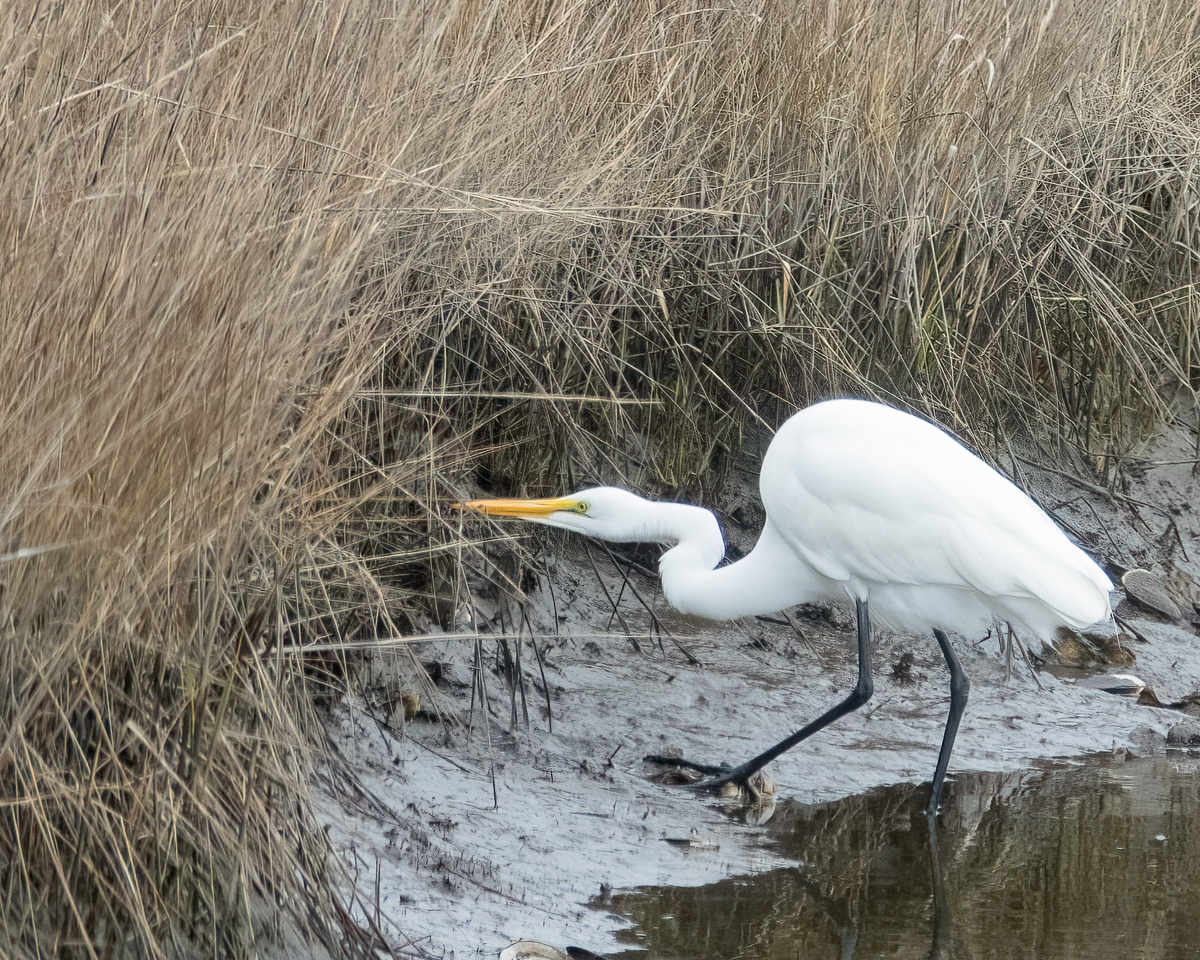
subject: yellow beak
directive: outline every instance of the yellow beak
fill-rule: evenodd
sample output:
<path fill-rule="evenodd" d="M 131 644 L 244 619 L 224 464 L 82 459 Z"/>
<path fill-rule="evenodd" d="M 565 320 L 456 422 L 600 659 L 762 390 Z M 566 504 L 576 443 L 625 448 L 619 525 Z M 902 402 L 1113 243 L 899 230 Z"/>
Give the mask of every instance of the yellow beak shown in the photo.
<path fill-rule="evenodd" d="M 580 501 L 569 498 L 546 498 L 544 499 L 498 499 L 470 501 L 464 504 L 453 504 L 459 509 L 471 509 L 493 516 L 503 516 L 530 519 L 545 518 L 556 512 L 564 511 L 576 513 L 580 512 Z"/>

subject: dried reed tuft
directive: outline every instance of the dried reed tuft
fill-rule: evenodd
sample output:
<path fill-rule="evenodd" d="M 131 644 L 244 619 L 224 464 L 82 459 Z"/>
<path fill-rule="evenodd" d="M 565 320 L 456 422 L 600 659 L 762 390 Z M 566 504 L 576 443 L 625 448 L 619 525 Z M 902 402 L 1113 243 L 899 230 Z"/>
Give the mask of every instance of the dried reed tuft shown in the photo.
<path fill-rule="evenodd" d="M 705 495 L 740 448 L 794 406 L 833 392 L 866 392 L 939 412 L 968 432 L 987 435 L 993 422 L 1051 427 L 1102 470 L 1200 384 L 1200 330 L 1193 272 L 1197 256 L 1197 12 L 1188 4 L 924 2 L 554 4 L 546 0 L 362 3 L 307 0 L 54 6 L 18 0 L 0 16 L 0 446 L 0 641 L 1 951 L 14 956 L 163 956 L 188 939 L 230 956 L 253 954 L 269 924 L 288 914 L 336 952 L 365 952 L 372 938 L 350 919 L 306 808 L 312 684 L 339 683 L 340 661 L 281 655 L 301 642 L 362 640 L 460 616 L 462 568 L 477 565 L 443 504 L 461 487 L 558 489 L 605 477 Z"/>

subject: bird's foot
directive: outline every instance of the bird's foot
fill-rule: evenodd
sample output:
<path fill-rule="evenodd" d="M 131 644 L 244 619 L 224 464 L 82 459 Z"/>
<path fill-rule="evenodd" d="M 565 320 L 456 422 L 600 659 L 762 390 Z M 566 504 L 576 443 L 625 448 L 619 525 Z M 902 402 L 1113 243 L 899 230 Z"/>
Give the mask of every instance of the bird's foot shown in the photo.
<path fill-rule="evenodd" d="M 718 765 L 701 764 L 677 758 L 653 755 L 644 757 L 644 761 L 665 768 L 657 780 L 665 784 L 690 786 L 699 791 L 714 793 L 723 798 L 737 799 L 750 804 L 761 804 L 776 792 L 775 783 L 760 769 L 750 769 L 745 766 L 733 767 L 726 764 Z"/>

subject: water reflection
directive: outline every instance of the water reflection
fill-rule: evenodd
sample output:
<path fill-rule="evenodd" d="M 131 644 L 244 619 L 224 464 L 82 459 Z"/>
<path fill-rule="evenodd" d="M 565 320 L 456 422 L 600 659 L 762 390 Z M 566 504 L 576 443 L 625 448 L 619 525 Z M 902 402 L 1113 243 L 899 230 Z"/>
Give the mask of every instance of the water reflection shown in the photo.
<path fill-rule="evenodd" d="M 1109 757 L 1077 767 L 958 777 L 944 807 L 935 848 L 922 809 L 929 787 L 895 787 L 821 806 L 785 801 L 764 829 L 764 842 L 798 865 L 699 888 L 645 888 L 613 898 L 617 908 L 637 922 L 639 936 L 630 939 L 656 957 L 756 958 L 835 957 L 1080 958 L 1179 958 L 1200 956 L 1200 759 L 1178 755 L 1118 762 Z M 933 883 L 940 853 L 943 887 Z"/>

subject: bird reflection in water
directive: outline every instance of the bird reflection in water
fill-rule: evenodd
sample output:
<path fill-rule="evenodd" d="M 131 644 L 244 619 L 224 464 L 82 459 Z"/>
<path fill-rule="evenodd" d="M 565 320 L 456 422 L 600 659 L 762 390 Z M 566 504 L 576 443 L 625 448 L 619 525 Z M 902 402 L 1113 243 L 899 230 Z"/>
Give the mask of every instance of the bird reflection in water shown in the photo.
<path fill-rule="evenodd" d="M 933 909 L 930 950 L 927 955 L 931 960 L 954 960 L 953 928 L 945 875 L 939 856 L 936 814 L 926 811 L 925 818 L 928 831 L 928 847 Z M 831 921 L 839 939 L 839 960 L 854 960 L 858 941 L 857 925 L 850 909 L 849 897 L 833 897 L 825 893 L 819 882 L 802 875 L 797 879 L 808 897 Z"/>
<path fill-rule="evenodd" d="M 613 895 L 611 907 L 637 923 L 637 943 L 654 957 L 729 958 L 922 956 L 1054 960 L 1127 960 L 1131 957 L 1195 956 L 1195 920 L 1200 872 L 1200 758 L 1174 750 L 1169 756 L 1139 759 L 1097 758 L 1085 764 L 999 774 L 962 773 L 936 827 L 922 806 L 924 790 L 907 784 L 821 805 L 781 800 L 770 823 L 761 828 L 766 849 L 798 865 L 730 879 L 701 888 L 645 888 Z"/>

